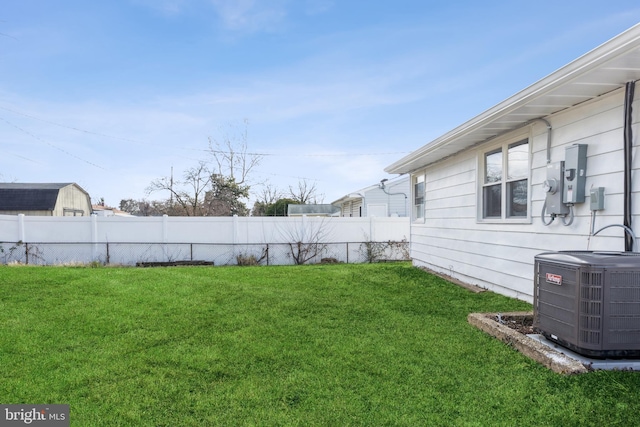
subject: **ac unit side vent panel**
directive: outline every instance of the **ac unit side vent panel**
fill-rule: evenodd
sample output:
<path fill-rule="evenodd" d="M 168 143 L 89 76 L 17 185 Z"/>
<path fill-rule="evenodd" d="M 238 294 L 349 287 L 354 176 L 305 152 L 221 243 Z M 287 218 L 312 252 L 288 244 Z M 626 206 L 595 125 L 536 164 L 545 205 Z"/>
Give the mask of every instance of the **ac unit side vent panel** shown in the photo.
<path fill-rule="evenodd" d="M 610 337 L 609 342 L 612 344 L 619 344 L 632 345 L 637 344 L 640 339 L 640 331 L 630 331 L 620 332 L 610 331 Z"/>
<path fill-rule="evenodd" d="M 609 329 L 618 331 L 623 330 L 632 331 L 637 329 L 640 324 L 640 316 L 634 316 L 626 317 L 620 316 L 618 317 L 613 317 L 609 319 Z"/>
<path fill-rule="evenodd" d="M 610 299 L 613 301 L 640 301 L 640 287 L 612 287 L 610 290 Z M 638 280 L 640 281 L 640 277 Z"/>
<path fill-rule="evenodd" d="M 600 337 L 600 332 L 596 331 L 581 330 L 580 333 L 580 342 L 583 344 L 600 344 L 601 336 Z"/>
<path fill-rule="evenodd" d="M 582 273 L 581 282 L 582 286 L 598 286 L 598 287 L 602 286 L 603 275 L 602 273 L 584 272 Z"/>
<path fill-rule="evenodd" d="M 581 329 L 586 330 L 601 330 L 602 325 L 601 318 L 599 317 L 580 315 L 580 325 Z"/>
<path fill-rule="evenodd" d="M 599 287 L 591 286 L 582 286 L 581 289 L 581 299 L 586 300 L 601 300 L 602 298 L 602 287 L 598 286 Z"/>
<path fill-rule="evenodd" d="M 610 272 L 611 282 L 618 286 L 627 286 L 636 288 L 640 287 L 640 272 Z"/>
<path fill-rule="evenodd" d="M 610 316 L 636 316 L 640 315 L 640 302 L 610 302 Z"/>

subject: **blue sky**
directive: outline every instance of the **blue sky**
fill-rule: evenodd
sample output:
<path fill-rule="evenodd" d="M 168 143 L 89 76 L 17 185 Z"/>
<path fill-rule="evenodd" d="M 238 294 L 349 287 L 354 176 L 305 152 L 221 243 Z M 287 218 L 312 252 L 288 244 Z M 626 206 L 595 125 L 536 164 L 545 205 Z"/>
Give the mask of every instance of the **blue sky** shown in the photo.
<path fill-rule="evenodd" d="M 0 11 L 0 180 L 18 182 L 76 182 L 88 191 L 95 202 L 102 197 L 108 205 L 117 206 L 121 199 L 166 199 L 167 194 L 144 192 L 152 180 L 173 174 L 177 178 L 200 160 L 208 161 L 208 142 L 242 130 L 247 120 L 248 151 L 267 154 L 252 175 L 254 193 L 267 183 L 283 192 L 303 179 L 314 183 L 326 203 L 388 177 L 383 168 L 542 78 L 639 22 L 640 4 L 635 1 L 480 1 L 242 0 L 114 0 L 99 2 L 80 0 L 23 0 L 7 2 Z"/>

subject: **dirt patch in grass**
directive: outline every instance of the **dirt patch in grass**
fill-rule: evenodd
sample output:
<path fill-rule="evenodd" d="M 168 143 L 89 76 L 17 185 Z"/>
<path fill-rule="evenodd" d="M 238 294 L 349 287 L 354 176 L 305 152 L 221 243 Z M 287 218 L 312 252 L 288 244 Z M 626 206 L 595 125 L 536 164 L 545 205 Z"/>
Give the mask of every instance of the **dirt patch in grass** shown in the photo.
<path fill-rule="evenodd" d="M 486 317 L 506 326 L 515 331 L 525 335 L 533 334 L 537 333 L 533 326 L 533 314 L 504 314 L 498 313 L 496 314 L 487 314 Z"/>

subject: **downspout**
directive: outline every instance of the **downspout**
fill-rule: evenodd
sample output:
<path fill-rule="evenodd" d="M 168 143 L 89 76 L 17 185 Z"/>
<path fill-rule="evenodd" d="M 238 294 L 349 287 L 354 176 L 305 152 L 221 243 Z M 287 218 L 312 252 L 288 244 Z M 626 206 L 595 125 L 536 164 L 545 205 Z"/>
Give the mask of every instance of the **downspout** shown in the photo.
<path fill-rule="evenodd" d="M 634 98 L 635 86 L 635 81 L 626 82 L 624 105 L 624 209 L 623 224 L 627 229 L 632 229 L 632 176 L 631 178 L 633 154 L 632 155 L 633 145 L 632 118 L 632 106 Z M 633 238 L 627 233 L 625 236 L 625 252 L 633 251 Z"/>

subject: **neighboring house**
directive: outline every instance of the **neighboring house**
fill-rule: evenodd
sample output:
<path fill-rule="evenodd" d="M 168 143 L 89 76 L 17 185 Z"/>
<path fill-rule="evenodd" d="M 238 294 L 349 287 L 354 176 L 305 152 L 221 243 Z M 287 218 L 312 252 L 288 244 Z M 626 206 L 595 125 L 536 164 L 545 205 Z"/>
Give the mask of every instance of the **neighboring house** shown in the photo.
<path fill-rule="evenodd" d="M 288 216 L 339 216 L 339 209 L 333 205 L 327 204 L 288 204 Z"/>
<path fill-rule="evenodd" d="M 384 180 L 379 183 L 348 194 L 333 202 L 332 204 L 340 208 L 340 216 L 345 217 L 368 217 L 372 216 L 381 217 L 397 216 L 398 217 L 407 217 L 410 213 L 409 199 L 410 191 L 410 180 L 408 176 L 404 176 L 390 180 Z"/>
<path fill-rule="evenodd" d="M 124 216 L 129 217 L 133 216 L 131 214 L 118 209 L 98 204 L 99 205 L 92 205 L 93 214 L 104 217 L 119 216 Z"/>
<path fill-rule="evenodd" d="M 412 196 L 411 255 L 415 264 L 506 295 L 532 301 L 534 288 L 534 256 L 545 251 L 578 250 L 629 251 L 640 247 L 638 241 L 632 248 L 631 229 L 640 236 L 640 154 L 638 138 L 638 91 L 634 92 L 635 82 L 640 79 L 640 24 L 630 29 L 513 96 L 387 167 L 385 172 L 410 175 Z M 562 192 L 552 193 L 559 183 L 568 182 L 563 192 L 570 203 L 558 198 Z M 575 153 L 586 149 L 586 164 L 575 164 Z M 580 180 L 584 180 L 585 198 L 580 193 Z M 564 159 L 566 170 L 564 174 L 559 168 Z"/>
<path fill-rule="evenodd" d="M 73 183 L 0 183 L 0 214 L 11 215 L 22 214 L 32 216 L 86 216 L 91 215 L 92 209 L 89 194 L 77 184 Z"/>

